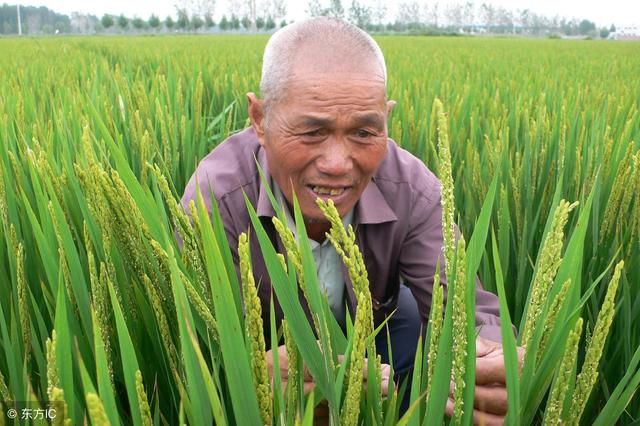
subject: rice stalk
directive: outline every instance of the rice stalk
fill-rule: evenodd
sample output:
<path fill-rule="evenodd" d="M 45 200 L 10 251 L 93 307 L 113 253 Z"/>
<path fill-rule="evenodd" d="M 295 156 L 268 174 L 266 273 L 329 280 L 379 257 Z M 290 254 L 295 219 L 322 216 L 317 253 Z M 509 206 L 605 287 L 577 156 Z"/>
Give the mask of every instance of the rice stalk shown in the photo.
<path fill-rule="evenodd" d="M 25 276 L 25 256 L 23 244 L 19 242 L 15 250 L 16 262 L 16 277 L 19 315 L 22 332 L 22 340 L 24 351 L 23 355 L 26 363 L 28 365 L 31 353 L 31 337 L 30 320 L 28 300 L 28 285 Z M 15 236 L 15 229 L 12 224 L 10 232 L 14 235 L 15 241 L 17 241 L 17 236 Z"/>
<path fill-rule="evenodd" d="M 373 331 L 373 323 L 372 302 L 367 271 L 361 251 L 355 241 L 356 237 L 351 224 L 346 230 L 332 199 L 324 201 L 320 198 L 316 198 L 316 203 L 332 225 L 330 231 L 326 235 L 347 267 L 352 286 L 357 298 L 357 305 L 353 333 L 353 344 L 347 377 L 347 389 L 341 413 L 341 425 L 355 425 L 358 421 L 360 410 L 360 397 L 362 389 L 363 373 L 363 367 L 367 350 L 366 339 Z M 375 350 L 372 348 L 373 353 L 369 353 L 370 358 L 376 358 Z"/>
<path fill-rule="evenodd" d="M 452 292 L 453 304 L 453 345 L 452 349 L 453 355 L 452 373 L 453 377 L 454 387 L 453 399 L 454 403 L 454 411 L 452 419 L 454 424 L 459 423 L 463 415 L 463 400 L 465 384 L 465 363 L 467 352 L 467 336 L 466 329 L 468 319 L 466 313 L 466 303 L 467 293 L 465 284 L 466 282 L 466 264 L 465 257 L 466 247 L 464 238 L 461 237 L 458 242 L 458 247 L 456 257 L 456 275 L 454 287 Z"/>
<path fill-rule="evenodd" d="M 4 179 L 4 162 L 0 161 L 0 219 L 3 226 L 5 226 L 9 223 L 8 214 L 8 208 L 6 198 L 6 189 Z"/>
<path fill-rule="evenodd" d="M 366 347 L 366 339 L 368 335 L 369 325 L 372 310 L 371 299 L 363 297 L 361 292 L 358 298 L 358 306 L 356 311 L 353 340 L 354 342 L 349 367 L 347 383 L 347 389 L 341 415 L 341 425 L 357 425 L 360 411 L 360 395 L 362 391 L 363 373 L 363 367 L 365 359 Z"/>
<path fill-rule="evenodd" d="M 3 377 L 1 370 L 0 372 L 0 397 L 5 403 L 9 404 L 12 400 L 10 393 L 5 381 L 4 376 Z"/>
<path fill-rule="evenodd" d="M 640 157 L 640 149 L 629 161 L 626 174 L 626 183 L 618 210 L 623 214 L 618 214 L 616 220 L 616 229 L 619 233 L 625 231 L 626 223 L 628 220 L 625 213 L 628 211 L 631 204 L 632 197 L 636 194 L 636 183 L 640 178 L 640 169 L 638 168 L 638 164 Z"/>
<path fill-rule="evenodd" d="M 136 370 L 135 376 L 136 390 L 137 395 L 139 404 L 139 408 L 142 420 L 142 426 L 151 426 L 153 423 L 146 393 L 144 387 L 142 376 L 140 370 Z"/>
<path fill-rule="evenodd" d="M 624 267 L 624 261 L 620 261 L 615 268 L 614 274 L 610 282 L 590 340 L 587 345 L 585 358 L 579 375 L 577 376 L 575 390 L 572 400 L 573 401 L 570 412 L 570 420 L 569 424 L 578 425 L 583 412 L 594 385 L 598 377 L 598 367 L 615 312 L 615 298 L 623 267 Z"/>
<path fill-rule="evenodd" d="M 54 406 L 56 410 L 56 415 L 52 422 L 52 426 L 72 426 L 72 420 L 68 416 L 69 410 L 67 404 L 65 400 L 64 390 L 58 387 L 54 387 L 51 392 L 50 401 L 52 406 Z"/>
<path fill-rule="evenodd" d="M 634 144 L 630 143 L 621 162 L 619 163 L 617 171 L 606 206 L 600 230 L 599 242 L 602 244 L 605 238 L 611 231 L 614 224 L 617 223 L 625 191 L 629 183 L 631 177 L 632 171 L 631 167 L 632 155 Z"/>
<path fill-rule="evenodd" d="M 557 323 L 557 319 L 566 297 L 571 286 L 571 280 L 567 279 L 554 299 L 550 306 L 544 322 L 544 326 L 538 348 L 536 362 L 539 362 L 546 347 L 550 334 Z"/>
<path fill-rule="evenodd" d="M 96 319 L 98 322 L 106 356 L 107 364 L 112 387 L 114 387 L 113 366 L 112 362 L 110 337 L 111 333 L 110 317 L 111 311 L 108 296 L 108 278 L 106 265 L 102 261 L 100 264 L 100 276 L 98 274 L 94 259 L 92 244 L 87 224 L 84 222 L 85 247 L 87 252 L 87 261 L 89 266 L 92 301 L 96 314 Z"/>
<path fill-rule="evenodd" d="M 306 289 L 301 257 L 298 246 L 292 231 L 281 222 L 278 218 L 274 216 L 272 222 L 281 240 L 287 254 L 287 258 L 292 262 L 296 272 L 299 286 L 305 293 L 305 287 Z"/>
<path fill-rule="evenodd" d="M 521 339 L 521 345 L 526 348 L 532 339 L 534 331 L 547 299 L 552 284 L 562 260 L 561 254 L 564 238 L 564 227 L 568 219 L 569 212 L 577 206 L 577 202 L 570 204 L 566 200 L 561 200 L 555 212 L 551 227 L 542 245 L 536 267 L 535 277 L 531 286 L 528 310 Z"/>
<path fill-rule="evenodd" d="M 257 290 L 253 274 L 249 244 L 246 233 L 241 233 L 239 237 L 238 248 L 243 295 L 245 307 L 245 332 L 251 354 L 251 365 L 253 372 L 253 379 L 264 424 L 272 424 L 272 397 L 267 365 L 264 355 L 265 351 L 265 345 L 261 303 Z"/>
<path fill-rule="evenodd" d="M 52 332 L 51 338 L 47 338 L 46 345 L 47 374 L 47 385 L 48 383 L 47 391 L 48 399 L 53 400 L 54 393 L 54 389 L 59 387 L 59 379 L 56 364 L 56 354 L 57 338 L 56 331 L 55 328 Z"/>
<path fill-rule="evenodd" d="M 557 369 L 555 379 L 547 402 L 543 425 L 546 426 L 559 425 L 563 424 L 563 407 L 571 381 L 576 361 L 583 322 L 582 318 L 578 318 L 575 327 L 571 332 L 566 342 L 563 357 Z"/>
<path fill-rule="evenodd" d="M 71 302 L 77 315 L 79 316 L 79 309 L 74 292 L 71 286 L 71 274 L 66 254 L 65 247 L 61 234 L 60 225 L 57 219 L 54 211 L 52 202 L 50 200 L 47 207 L 55 230 L 55 235 L 58 246 L 58 252 L 60 264 L 62 270 L 63 280 L 69 299 Z"/>
<path fill-rule="evenodd" d="M 163 304 L 154 286 L 146 274 L 143 278 L 144 285 L 148 298 L 150 299 L 158 326 L 160 336 L 168 357 L 170 370 L 177 382 L 181 381 L 178 366 L 178 358 L 177 351 L 172 339 L 172 333 L 166 316 L 163 310 Z"/>
<path fill-rule="evenodd" d="M 454 261 L 456 249 L 454 230 L 454 213 L 455 209 L 454 190 L 454 184 L 452 174 L 452 165 L 447 117 L 442 103 L 437 97 L 434 101 L 434 108 L 436 112 L 437 120 L 437 131 L 439 163 L 438 164 L 439 176 L 442 183 L 441 196 L 442 210 L 443 242 L 445 262 L 445 273 L 448 281 L 452 281 L 455 273 L 454 268 Z"/>
<path fill-rule="evenodd" d="M 435 367 L 435 363 L 444 321 L 443 315 L 444 303 L 444 288 L 440 283 L 440 265 L 438 261 L 434 277 L 433 294 L 429 319 L 429 323 L 431 328 L 430 334 L 429 351 L 427 357 L 427 368 L 426 395 L 430 395 L 431 388 Z"/>
<path fill-rule="evenodd" d="M 204 296 L 206 302 L 210 307 L 212 304 L 211 295 L 201 256 L 199 254 L 197 240 L 193 227 L 189 218 L 182 207 L 176 200 L 170 188 L 167 180 L 160 170 L 158 166 L 154 164 L 153 167 L 149 166 L 156 177 L 158 182 L 158 186 L 162 193 L 169 208 L 171 219 L 179 234 L 183 242 L 183 258 L 186 264 L 192 268 L 196 273 L 197 279 L 197 283 Z M 190 205 L 191 212 L 191 220 L 197 221 L 197 214 L 194 214 L 195 202 L 192 209 Z"/>
<path fill-rule="evenodd" d="M 300 380 L 298 368 L 298 351 L 293 337 L 289 329 L 286 319 L 281 322 L 283 333 L 287 356 L 287 383 L 285 391 L 286 393 L 287 409 L 290 413 L 290 417 L 297 416 L 298 408 L 298 395 L 300 391 L 298 385 Z"/>
<path fill-rule="evenodd" d="M 92 425 L 99 426 L 105 426 L 110 424 L 103 405 L 98 395 L 92 392 L 88 392 L 86 396 L 86 400 L 89 417 L 91 421 Z"/>

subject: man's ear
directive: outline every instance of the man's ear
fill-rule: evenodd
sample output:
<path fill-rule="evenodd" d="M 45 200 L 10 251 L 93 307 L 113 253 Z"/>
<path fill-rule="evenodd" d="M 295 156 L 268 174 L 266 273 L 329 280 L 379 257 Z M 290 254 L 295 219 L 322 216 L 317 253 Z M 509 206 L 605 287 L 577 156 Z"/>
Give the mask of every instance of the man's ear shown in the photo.
<path fill-rule="evenodd" d="M 386 118 L 389 119 L 390 115 L 396 104 L 396 101 L 392 100 L 388 100 L 386 103 L 386 107 L 387 109 L 386 114 Z"/>
<path fill-rule="evenodd" d="M 258 99 L 254 92 L 247 93 L 248 110 L 248 114 L 253 128 L 258 138 L 260 145 L 264 145 L 264 119 L 265 113 L 264 108 L 264 104 L 263 100 Z"/>

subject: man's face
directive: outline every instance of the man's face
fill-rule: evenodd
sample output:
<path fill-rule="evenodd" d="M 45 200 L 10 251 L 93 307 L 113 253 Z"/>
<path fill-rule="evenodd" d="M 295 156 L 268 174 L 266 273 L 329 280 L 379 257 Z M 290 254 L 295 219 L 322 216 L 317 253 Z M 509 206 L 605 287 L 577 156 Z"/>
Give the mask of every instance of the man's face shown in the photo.
<path fill-rule="evenodd" d="M 308 74 L 303 77 L 292 78 L 287 87 L 286 97 L 269 107 L 267 120 L 261 120 L 263 126 L 257 129 L 258 137 L 266 152 L 270 173 L 283 192 L 288 202 L 293 206 L 293 196 L 295 192 L 307 224 L 327 222 L 324 216 L 315 203 L 316 197 L 333 200 L 341 216 L 345 215 L 357 202 L 386 153 L 387 133 L 387 117 L 393 105 L 392 101 L 387 102 L 384 81 L 381 77 L 369 74 L 341 72 L 337 73 Z M 250 103 L 260 102 L 250 98 Z"/>

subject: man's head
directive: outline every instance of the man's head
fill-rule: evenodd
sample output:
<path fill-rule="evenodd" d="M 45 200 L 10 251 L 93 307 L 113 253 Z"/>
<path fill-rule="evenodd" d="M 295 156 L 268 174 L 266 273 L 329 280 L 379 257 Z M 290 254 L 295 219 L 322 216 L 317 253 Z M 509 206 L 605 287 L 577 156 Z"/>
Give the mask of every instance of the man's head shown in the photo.
<path fill-rule="evenodd" d="M 327 224 L 322 213 L 315 204 L 316 197 L 333 198 L 340 214 L 344 215 L 355 205 L 386 153 L 387 133 L 387 118 L 395 102 L 386 100 L 386 69 L 382 52 L 370 36 L 356 27 L 343 21 L 322 17 L 307 20 L 287 26 L 272 36 L 265 49 L 261 84 L 262 99 L 258 99 L 252 92 L 248 94 L 250 118 L 261 144 L 265 149 L 271 174 L 291 205 L 295 191 L 308 227 L 314 223 Z"/>

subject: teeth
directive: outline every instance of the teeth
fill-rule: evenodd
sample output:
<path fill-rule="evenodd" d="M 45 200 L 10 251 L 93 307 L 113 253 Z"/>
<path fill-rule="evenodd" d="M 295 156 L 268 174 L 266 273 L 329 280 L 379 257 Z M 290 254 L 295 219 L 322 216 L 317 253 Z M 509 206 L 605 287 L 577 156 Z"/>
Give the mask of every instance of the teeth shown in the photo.
<path fill-rule="evenodd" d="M 345 188 L 338 188 L 334 189 L 326 187 L 315 186 L 311 189 L 316 193 L 322 195 L 330 195 L 334 196 L 342 194 L 345 190 Z"/>

